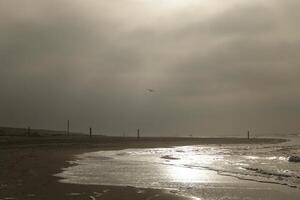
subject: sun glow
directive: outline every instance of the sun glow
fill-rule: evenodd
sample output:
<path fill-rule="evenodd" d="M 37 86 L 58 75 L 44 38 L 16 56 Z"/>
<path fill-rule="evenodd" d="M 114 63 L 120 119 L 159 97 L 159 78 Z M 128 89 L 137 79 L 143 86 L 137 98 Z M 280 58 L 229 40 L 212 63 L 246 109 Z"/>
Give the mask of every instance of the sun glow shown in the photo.
<path fill-rule="evenodd" d="M 229 0 L 225 1 L 211 0 L 139 0 L 138 2 L 142 4 L 144 7 L 144 9 L 149 11 L 153 14 L 161 15 L 170 14 L 174 15 L 173 14 L 185 17 L 189 16 L 189 14 L 197 18 L 197 16 L 203 18 L 211 16 L 221 12 L 233 6 L 239 0 Z M 133 0 L 136 1 L 137 3 L 137 0 Z"/>
<path fill-rule="evenodd" d="M 176 8 L 182 8 L 188 6 L 190 6 L 196 2 L 198 1 L 192 0 L 156 0 L 154 1 L 162 7 L 165 8 L 169 8 L 173 9 Z"/>
<path fill-rule="evenodd" d="M 172 11 L 170 12 L 176 11 L 193 8 L 194 6 L 199 5 L 199 0 L 145 0 L 145 4 L 146 2 L 151 8 L 152 6 L 156 9 L 167 12 Z"/>

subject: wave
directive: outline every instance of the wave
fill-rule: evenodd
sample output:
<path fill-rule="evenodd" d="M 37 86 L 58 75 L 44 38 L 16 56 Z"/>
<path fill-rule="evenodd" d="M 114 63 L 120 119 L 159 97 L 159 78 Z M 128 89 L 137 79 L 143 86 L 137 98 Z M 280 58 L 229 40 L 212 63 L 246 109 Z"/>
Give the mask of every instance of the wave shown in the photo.
<path fill-rule="evenodd" d="M 262 183 L 268 183 L 284 185 L 294 188 L 296 188 L 300 189 L 300 176 L 292 172 L 288 171 L 286 171 L 282 173 L 272 171 L 264 170 L 266 169 L 247 167 L 240 167 L 240 171 L 233 168 L 230 170 L 222 168 L 222 169 L 215 167 L 210 166 L 188 165 L 182 165 L 185 167 L 193 169 L 204 169 L 214 171 L 218 173 L 219 175 L 226 176 L 234 177 L 243 180 L 254 181 Z"/>

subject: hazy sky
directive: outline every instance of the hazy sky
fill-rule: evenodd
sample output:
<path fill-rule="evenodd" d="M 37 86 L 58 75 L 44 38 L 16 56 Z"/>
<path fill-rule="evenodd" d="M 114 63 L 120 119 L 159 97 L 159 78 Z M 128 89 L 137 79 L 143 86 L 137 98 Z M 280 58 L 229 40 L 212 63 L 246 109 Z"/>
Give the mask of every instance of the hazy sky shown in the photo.
<path fill-rule="evenodd" d="M 134 134 L 137 127 L 141 128 L 144 135 L 244 135 L 249 127 L 258 134 L 275 133 L 300 132 L 300 11 L 300 0 L 128 0 L 0 0 L 0 125 L 22 127 L 30 125 L 34 128 L 65 129 L 67 119 L 71 120 L 71 129 L 77 131 L 88 131 L 89 125 L 101 133 L 114 134 Z M 146 88 L 153 88 L 155 92 L 147 92 Z"/>

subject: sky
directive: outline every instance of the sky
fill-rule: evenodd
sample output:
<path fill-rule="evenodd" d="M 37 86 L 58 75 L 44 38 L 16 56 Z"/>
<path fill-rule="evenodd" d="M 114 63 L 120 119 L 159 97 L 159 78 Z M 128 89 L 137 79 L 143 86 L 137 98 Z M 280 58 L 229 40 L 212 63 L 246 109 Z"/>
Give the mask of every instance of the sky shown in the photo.
<path fill-rule="evenodd" d="M 124 0 L 0 0 L 0 126 L 26 127 L 62 130 L 66 128 L 67 120 L 70 120 L 71 131 L 87 132 L 91 125 L 96 133 L 111 135 L 135 135 L 136 129 L 141 128 L 141 135 L 154 136 L 218 136 L 245 135 L 249 128 L 255 135 L 267 135 L 300 132 L 300 54 L 300 11 L 300 2 L 295 0 Z M 154 92 L 147 91 L 154 88 Z"/>

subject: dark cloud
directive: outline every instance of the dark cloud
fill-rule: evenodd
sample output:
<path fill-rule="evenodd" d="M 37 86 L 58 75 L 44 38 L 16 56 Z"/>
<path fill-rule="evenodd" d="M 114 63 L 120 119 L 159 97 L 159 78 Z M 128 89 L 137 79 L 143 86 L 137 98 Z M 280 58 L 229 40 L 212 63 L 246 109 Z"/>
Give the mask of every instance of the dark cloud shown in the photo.
<path fill-rule="evenodd" d="M 35 126 L 41 128 L 64 129 L 67 118 L 71 120 L 73 129 L 80 131 L 86 130 L 91 125 L 101 132 L 112 134 L 133 133 L 138 126 L 148 135 L 235 135 L 242 134 L 250 127 L 259 134 L 295 131 L 300 128 L 298 124 L 300 94 L 297 89 L 300 82 L 299 75 L 300 71 L 298 53 L 300 49 L 299 29 L 297 25 L 300 4 L 295 0 L 279 1 L 273 0 L 244 2 L 232 0 L 220 5 L 212 1 L 206 3 L 190 0 L 176 6 L 162 6 L 159 1 L 136 1 L 132 0 L 120 1 L 45 1 L 32 0 L 24 2 L 14 1 L 0 3 L 0 82 L 1 100 L 0 124 L 11 126 Z M 145 88 L 155 88 L 155 93 L 148 93 Z"/>

